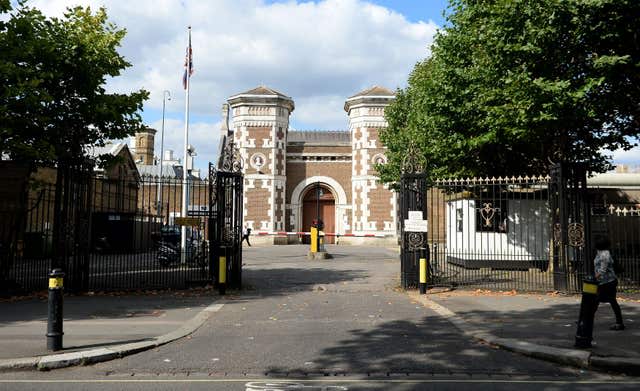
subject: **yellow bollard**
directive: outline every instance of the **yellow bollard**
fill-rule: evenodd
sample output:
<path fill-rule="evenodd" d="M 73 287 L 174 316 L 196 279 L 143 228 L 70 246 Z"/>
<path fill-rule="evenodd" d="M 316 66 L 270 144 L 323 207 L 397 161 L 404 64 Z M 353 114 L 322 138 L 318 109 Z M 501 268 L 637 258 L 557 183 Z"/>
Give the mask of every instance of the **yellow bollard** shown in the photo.
<path fill-rule="evenodd" d="M 227 269 L 226 264 L 226 256 L 220 256 L 219 259 L 219 294 L 224 295 L 226 291 L 226 273 Z"/>
<path fill-rule="evenodd" d="M 313 253 L 319 252 L 318 251 L 319 238 L 318 234 L 319 230 L 315 227 L 311 227 L 310 231 L 311 235 L 311 247 L 310 252 Z"/>
<path fill-rule="evenodd" d="M 427 279 L 427 262 L 426 258 L 420 258 L 419 263 L 419 285 L 421 295 L 426 293 Z"/>

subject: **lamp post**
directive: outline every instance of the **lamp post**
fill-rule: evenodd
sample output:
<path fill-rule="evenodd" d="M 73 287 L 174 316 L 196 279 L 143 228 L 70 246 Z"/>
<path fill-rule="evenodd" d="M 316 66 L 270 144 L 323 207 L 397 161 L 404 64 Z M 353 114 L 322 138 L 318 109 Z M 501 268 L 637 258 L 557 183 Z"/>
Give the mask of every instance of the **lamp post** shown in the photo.
<path fill-rule="evenodd" d="M 158 215 L 162 217 L 162 205 L 163 201 L 162 196 L 163 161 L 164 155 L 164 136 L 165 118 L 165 114 L 166 100 L 171 100 L 171 96 L 170 91 L 164 89 L 163 94 L 163 103 L 162 116 L 161 137 L 160 166 L 158 187 L 157 196 L 157 207 Z"/>

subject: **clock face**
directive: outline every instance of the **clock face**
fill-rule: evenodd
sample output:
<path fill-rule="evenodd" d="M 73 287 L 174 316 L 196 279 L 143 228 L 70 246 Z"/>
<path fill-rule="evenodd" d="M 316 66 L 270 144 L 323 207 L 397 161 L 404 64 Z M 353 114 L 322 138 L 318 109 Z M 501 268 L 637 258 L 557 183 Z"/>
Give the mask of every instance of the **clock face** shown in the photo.
<path fill-rule="evenodd" d="M 250 161 L 250 165 L 254 168 L 258 170 L 259 170 L 265 165 L 266 161 L 266 157 L 261 153 L 256 153 L 251 156 Z"/>

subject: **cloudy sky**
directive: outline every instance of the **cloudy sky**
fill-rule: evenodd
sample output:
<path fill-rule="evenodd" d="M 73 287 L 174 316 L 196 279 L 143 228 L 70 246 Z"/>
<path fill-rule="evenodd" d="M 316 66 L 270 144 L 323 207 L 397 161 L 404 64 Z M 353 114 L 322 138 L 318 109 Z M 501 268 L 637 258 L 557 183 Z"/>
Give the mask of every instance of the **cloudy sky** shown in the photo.
<path fill-rule="evenodd" d="M 264 84 L 291 97 L 297 106 L 291 117 L 291 128 L 303 130 L 332 130 L 347 129 L 347 117 L 342 107 L 346 98 L 363 89 L 377 84 L 392 89 L 405 86 L 408 75 L 415 63 L 429 55 L 429 47 L 436 31 L 443 23 L 447 0 L 318 0 L 314 1 L 282 0 L 33 0 L 28 3 L 51 16 L 60 16 L 66 7 L 76 5 L 105 6 L 111 21 L 128 31 L 120 52 L 133 64 L 121 77 L 108 81 L 110 91 L 126 92 L 143 88 L 152 93 L 144 108 L 143 118 L 148 125 L 160 131 L 164 90 L 171 91 L 171 100 L 166 102 L 165 146 L 182 155 L 185 95 L 182 85 L 184 55 L 187 42 L 187 26 L 192 26 L 192 38 L 194 71 L 190 86 L 190 141 L 199 153 L 195 165 L 202 168 L 215 159 L 221 118 L 221 106 L 229 96 Z M 638 162 L 640 154 L 635 151 L 615 155 L 617 160 L 623 162 Z M 156 138 L 156 152 L 160 149 L 159 133 Z"/>

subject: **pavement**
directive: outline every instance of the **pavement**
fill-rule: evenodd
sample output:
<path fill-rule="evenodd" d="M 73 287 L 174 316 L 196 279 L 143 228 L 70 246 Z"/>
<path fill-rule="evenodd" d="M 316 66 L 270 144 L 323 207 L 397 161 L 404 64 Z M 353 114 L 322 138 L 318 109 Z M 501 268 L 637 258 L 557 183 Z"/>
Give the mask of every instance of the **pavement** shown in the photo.
<path fill-rule="evenodd" d="M 46 297 L 0 301 L 0 371 L 37 369 L 46 370 L 76 365 L 83 365 L 119 358 L 146 350 L 183 338 L 187 338 L 226 304 L 212 289 L 178 292 L 147 292 L 142 294 L 65 296 L 64 305 L 64 338 L 62 351 L 53 353 L 46 350 L 47 308 Z M 613 313 L 608 304 L 602 304 L 596 315 L 593 346 L 590 350 L 573 348 L 581 297 L 556 294 L 522 294 L 513 292 L 467 291 L 432 291 L 422 296 L 416 291 L 407 292 L 409 299 L 431 309 L 469 338 L 482 341 L 497 348 L 513 351 L 525 355 L 566 365 L 640 376 L 640 300 L 632 297 L 620 301 L 627 329 L 623 331 L 609 331 L 609 327 L 614 321 Z M 269 251 L 266 247 L 255 252 L 257 257 L 269 257 Z M 247 256 L 244 263 L 251 263 Z"/>
<path fill-rule="evenodd" d="M 200 327 L 209 317 L 223 306 L 211 290 L 202 289 L 177 292 L 148 292 L 141 294 L 87 294 L 79 296 L 65 296 L 63 304 L 63 347 L 62 351 L 52 352 L 47 350 L 47 297 L 34 297 L 25 299 L 0 301 L 0 371 L 33 369 L 46 370 L 76 365 L 83 365 L 118 358 L 162 345 L 189 335 Z"/>
<path fill-rule="evenodd" d="M 521 294 L 513 291 L 499 292 L 478 290 L 474 291 L 453 291 L 437 292 L 420 295 L 416 292 L 411 292 L 410 296 L 448 320 L 459 330 L 470 337 L 497 347 L 540 359 L 583 368 L 635 375 L 640 375 L 640 301 L 636 297 L 618 298 L 622 311 L 626 329 L 622 331 L 613 331 L 608 328 L 615 323 L 615 318 L 609 304 L 601 304 L 595 315 L 592 348 L 586 349 L 578 349 L 574 348 L 581 297 L 577 295 L 563 295 L 555 293 L 543 294 Z"/>

